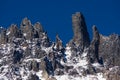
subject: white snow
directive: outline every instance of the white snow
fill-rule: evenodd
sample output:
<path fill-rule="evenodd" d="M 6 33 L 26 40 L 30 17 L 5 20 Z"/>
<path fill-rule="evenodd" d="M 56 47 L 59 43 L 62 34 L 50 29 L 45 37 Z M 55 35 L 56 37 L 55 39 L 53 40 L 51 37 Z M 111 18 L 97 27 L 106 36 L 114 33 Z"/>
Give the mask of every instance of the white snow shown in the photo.
<path fill-rule="evenodd" d="M 70 47 L 66 47 L 66 52 L 65 50 L 66 58 L 69 59 L 70 59 L 72 52 L 71 53 L 71 48 Z"/>
<path fill-rule="evenodd" d="M 86 69 L 87 69 L 87 64 L 89 63 L 85 60 L 79 60 L 79 64 L 78 62 L 75 66 L 74 64 L 74 68 L 76 68 L 80 66 Z"/>
<path fill-rule="evenodd" d="M 36 74 L 41 80 L 42 76 L 42 71 L 38 71 L 40 72 L 36 72 Z M 43 79 L 42 78 L 42 80 L 43 80 Z"/>
<path fill-rule="evenodd" d="M 69 80 L 68 77 L 68 75 L 64 75 L 60 76 L 53 76 L 58 80 Z"/>
<path fill-rule="evenodd" d="M 10 33 L 10 31 L 5 34 L 7 35 L 11 34 Z"/>
<path fill-rule="evenodd" d="M 27 47 L 20 47 L 25 51 Z"/>
<path fill-rule="evenodd" d="M 103 78 L 103 74 L 101 73 L 96 74 L 98 75 L 93 75 L 81 76 L 74 77 L 66 74 L 67 75 L 57 76 L 53 76 L 58 80 L 105 80 L 107 79 Z"/>
<path fill-rule="evenodd" d="M 48 54 L 50 54 L 48 53 L 52 51 L 52 47 L 48 47 L 48 48 L 42 46 L 42 50 L 43 50 Z"/>
<path fill-rule="evenodd" d="M 28 34 L 24 33 L 23 32 L 23 36 L 26 36 Z"/>
<path fill-rule="evenodd" d="M 93 63 L 92 65 L 95 67 L 100 67 L 102 66 L 98 63 Z"/>

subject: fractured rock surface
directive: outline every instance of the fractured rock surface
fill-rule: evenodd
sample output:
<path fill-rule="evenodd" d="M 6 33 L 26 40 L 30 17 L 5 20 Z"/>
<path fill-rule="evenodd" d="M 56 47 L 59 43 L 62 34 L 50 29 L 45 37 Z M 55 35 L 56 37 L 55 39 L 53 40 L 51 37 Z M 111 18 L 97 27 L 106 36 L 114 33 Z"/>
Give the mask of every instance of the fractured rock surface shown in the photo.
<path fill-rule="evenodd" d="M 101 34 L 95 25 L 94 24 L 92 28 L 93 30 L 93 37 L 91 42 L 89 36 L 87 29 L 87 26 L 85 22 L 85 19 L 82 13 L 78 12 L 76 12 L 76 13 L 72 15 L 72 25 L 74 36 L 73 34 L 73 39 L 72 39 L 64 46 L 58 34 L 56 36 L 56 42 L 52 42 L 45 31 L 44 30 L 42 25 L 38 22 L 33 25 L 31 23 L 29 19 L 28 18 L 24 18 L 21 23 L 20 28 L 17 27 L 17 25 L 13 24 L 7 29 L 0 27 L 0 80 L 120 80 L 120 36 L 116 34 L 112 34 L 108 36 L 105 36 Z"/>

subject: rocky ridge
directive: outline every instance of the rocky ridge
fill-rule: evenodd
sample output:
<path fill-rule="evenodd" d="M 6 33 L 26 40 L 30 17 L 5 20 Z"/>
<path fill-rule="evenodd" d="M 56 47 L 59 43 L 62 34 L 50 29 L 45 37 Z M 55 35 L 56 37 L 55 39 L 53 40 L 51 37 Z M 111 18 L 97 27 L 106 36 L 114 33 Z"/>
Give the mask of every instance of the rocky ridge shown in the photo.
<path fill-rule="evenodd" d="M 72 23 L 74 35 L 72 39 L 65 45 L 67 46 L 63 46 L 62 41 L 59 37 L 58 33 L 56 36 L 56 42 L 51 42 L 47 34 L 44 30 L 41 24 L 38 22 L 33 25 L 31 23 L 27 18 L 24 18 L 21 23 L 20 28 L 20 29 L 14 24 L 11 25 L 8 29 L 0 28 L 0 80 L 120 80 L 120 50 L 120 36 L 116 34 L 113 34 L 108 36 L 104 36 L 100 34 L 96 26 L 94 24 L 92 28 L 93 30 L 93 37 L 92 41 L 90 41 L 89 34 L 87 30 L 87 26 L 85 22 L 85 19 L 82 13 L 78 12 L 76 12 L 76 13 L 72 15 Z"/>

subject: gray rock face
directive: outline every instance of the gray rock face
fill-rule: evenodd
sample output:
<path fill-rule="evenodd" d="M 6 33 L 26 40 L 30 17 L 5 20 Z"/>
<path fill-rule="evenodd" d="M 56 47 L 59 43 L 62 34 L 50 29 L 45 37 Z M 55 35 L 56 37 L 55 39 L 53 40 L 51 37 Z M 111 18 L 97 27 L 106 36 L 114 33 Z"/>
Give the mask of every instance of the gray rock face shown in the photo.
<path fill-rule="evenodd" d="M 57 33 L 56 38 L 56 49 L 59 50 L 63 49 L 63 46 L 62 41 L 59 37 Z"/>
<path fill-rule="evenodd" d="M 39 66 L 40 66 L 38 62 L 34 60 L 33 61 L 29 61 L 28 65 L 28 69 L 31 70 L 38 72 L 39 70 Z"/>
<path fill-rule="evenodd" d="M 36 24 L 35 22 L 34 29 L 34 38 L 41 38 L 42 36 L 43 31 L 44 32 L 42 25 L 38 22 Z"/>
<path fill-rule="evenodd" d="M 88 47 L 90 43 L 89 35 L 87 29 L 87 28 L 84 17 L 81 13 L 78 12 L 72 15 L 72 21 L 73 31 L 74 33 L 73 40 L 76 45 L 79 45 L 83 50 L 84 47 Z"/>
<path fill-rule="evenodd" d="M 104 62 L 104 65 L 109 68 L 110 67 L 116 66 L 120 66 L 120 57 L 119 59 L 120 55 L 120 36 L 116 35 L 117 34 L 113 34 L 107 37 L 101 35 L 100 37 L 100 41 L 99 45 L 100 43 L 99 48 L 99 57 L 102 57 Z"/>
<path fill-rule="evenodd" d="M 29 40 L 32 39 L 34 34 L 33 33 L 33 27 L 30 21 L 31 20 L 29 20 L 26 18 L 25 17 L 22 21 L 21 26 L 22 27 L 20 27 L 24 37 Z"/>
<path fill-rule="evenodd" d="M 120 61 L 119 63 L 120 59 L 120 37 L 118 35 L 114 34 L 113 34 L 109 36 L 104 36 L 100 34 L 95 26 L 93 26 L 93 39 L 91 43 L 89 48 L 89 52 L 90 62 L 95 63 L 93 62 L 98 62 L 102 64 L 104 64 L 105 67 L 109 68 L 115 66 L 120 66 Z"/>
<path fill-rule="evenodd" d="M 26 80 L 40 80 L 42 79 L 38 79 L 40 78 L 35 74 L 30 73 L 32 74 L 28 76 L 30 77 Z"/>
<path fill-rule="evenodd" d="M 13 37 L 18 38 L 20 37 L 20 33 L 18 27 L 14 24 L 12 24 L 9 29 L 8 29 L 6 34 L 8 38 L 9 41 L 7 42 L 11 42 L 13 38 Z"/>
<path fill-rule="evenodd" d="M 90 41 L 89 36 L 84 18 L 82 14 L 77 12 L 77 13 L 73 14 L 72 18 L 73 28 L 74 35 L 70 42 L 64 47 L 61 40 L 57 34 L 56 37 L 56 42 L 51 42 L 48 37 L 47 33 L 43 31 L 42 25 L 38 22 L 33 26 L 30 21 L 26 18 L 24 18 L 21 24 L 20 29 L 15 25 L 13 23 L 7 30 L 2 28 L 0 28 L 0 74 L 4 78 L 5 76 L 5 79 L 2 79 L 0 75 L 0 79 L 1 80 L 6 80 L 6 77 L 10 80 L 20 80 L 24 78 L 26 79 L 24 80 L 39 80 L 43 78 L 45 78 L 45 80 L 57 80 L 57 76 L 61 76 L 61 77 L 65 75 L 66 79 L 66 73 L 69 78 L 68 80 L 74 80 L 71 78 L 79 77 L 76 79 L 90 75 L 95 75 L 93 77 L 91 76 L 90 80 L 94 80 L 92 79 L 98 80 L 99 72 L 101 77 L 103 73 L 104 74 L 105 74 L 107 80 L 119 80 L 120 78 L 120 36 L 115 34 L 113 34 L 109 36 L 105 36 L 101 35 L 94 24 L 93 29 L 93 38 L 91 42 Z"/>
<path fill-rule="evenodd" d="M 116 66 L 111 69 L 112 70 L 106 71 L 105 76 L 106 76 L 106 80 L 120 80 L 120 67 Z"/>
<path fill-rule="evenodd" d="M 0 44 L 5 44 L 8 40 L 6 34 L 6 30 L 4 28 L 2 31 L 1 29 L 0 38 Z"/>
<path fill-rule="evenodd" d="M 19 37 L 19 32 L 18 27 L 14 24 L 12 24 L 8 30 L 9 31 L 8 34 L 10 37 L 17 37 L 15 38 Z"/>
<path fill-rule="evenodd" d="M 92 63 L 96 61 L 99 62 L 99 44 L 100 38 L 99 31 L 98 31 L 96 26 L 94 25 L 92 29 L 93 29 L 93 39 L 90 45 L 89 50 L 90 62 L 92 62 Z"/>

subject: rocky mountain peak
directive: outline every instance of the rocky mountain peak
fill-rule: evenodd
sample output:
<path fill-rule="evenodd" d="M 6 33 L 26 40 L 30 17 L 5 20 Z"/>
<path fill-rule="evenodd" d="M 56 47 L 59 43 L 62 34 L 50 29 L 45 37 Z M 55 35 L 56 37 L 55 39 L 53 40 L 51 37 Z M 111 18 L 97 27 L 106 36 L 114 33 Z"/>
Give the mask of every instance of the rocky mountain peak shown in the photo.
<path fill-rule="evenodd" d="M 84 17 L 82 14 L 83 13 L 77 12 L 76 13 L 72 15 L 72 21 L 73 31 L 74 33 L 73 40 L 77 46 L 78 45 L 81 46 L 82 50 L 84 47 L 88 47 L 90 43 L 89 35 L 87 29 L 87 28 Z"/>
<path fill-rule="evenodd" d="M 30 19 L 29 21 L 27 17 L 26 17 L 22 20 L 21 25 L 24 26 L 31 25 Z"/>
<path fill-rule="evenodd" d="M 0 44 L 5 44 L 7 42 L 6 29 L 1 29 L 0 38 Z"/>
<path fill-rule="evenodd" d="M 32 25 L 30 20 L 27 20 L 29 19 L 25 17 L 22 21 L 21 24 L 20 29 L 23 34 L 23 38 L 24 37 L 29 40 L 33 38 L 34 38 L 34 30 L 33 25 Z"/>
<path fill-rule="evenodd" d="M 100 38 L 100 36 L 99 31 L 98 31 L 96 26 L 94 24 L 92 28 L 93 30 L 93 40 L 94 40 L 98 41 Z"/>
<path fill-rule="evenodd" d="M 55 44 L 56 48 L 56 49 L 61 50 L 63 47 L 62 40 L 60 39 L 58 33 L 56 36 L 56 46 Z"/>
<path fill-rule="evenodd" d="M 12 24 L 11 25 L 7 31 L 7 34 L 6 35 L 13 37 L 15 36 L 16 38 L 19 37 L 19 30 L 17 26 L 18 25 Z"/>
<path fill-rule="evenodd" d="M 42 25 L 41 26 L 40 22 L 36 22 L 34 25 L 34 29 L 39 32 L 44 32 Z"/>
<path fill-rule="evenodd" d="M 33 25 L 31 23 L 27 18 L 24 18 L 21 23 L 20 30 L 17 26 L 17 25 L 13 24 L 7 29 L 0 28 L 0 80 L 119 80 L 120 78 L 120 36 L 116 34 L 114 34 L 107 36 L 100 34 L 96 26 L 94 24 L 92 28 L 93 30 L 93 38 L 91 42 L 90 41 L 88 32 L 84 17 L 82 13 L 76 12 L 76 13 L 72 15 L 72 24 L 74 34 L 73 39 L 71 39 L 69 43 L 65 46 L 62 43 L 62 41 L 57 33 L 56 38 L 56 42 L 54 42 L 50 41 L 49 36 L 48 38 L 47 32 L 44 32 L 43 26 L 38 22 Z"/>

